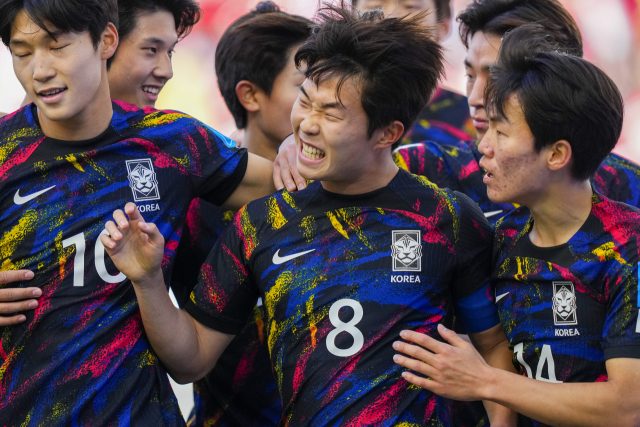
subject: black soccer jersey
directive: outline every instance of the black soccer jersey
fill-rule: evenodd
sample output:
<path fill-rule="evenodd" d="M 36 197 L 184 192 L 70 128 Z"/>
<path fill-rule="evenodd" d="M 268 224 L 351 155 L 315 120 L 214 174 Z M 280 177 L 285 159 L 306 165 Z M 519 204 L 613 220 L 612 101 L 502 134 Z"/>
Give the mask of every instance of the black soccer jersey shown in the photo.
<path fill-rule="evenodd" d="M 36 108 L 32 105 L 0 120 L 0 180 L 3 190 L 0 196 L 0 264 L 2 270 L 32 269 L 36 274 L 34 280 L 6 285 L 21 287 L 39 286 L 43 292 L 38 309 L 26 313 L 28 321 L 16 326 L 0 328 L 0 425 L 85 426 L 117 425 L 148 426 L 185 425 L 164 370 L 145 337 L 134 291 L 126 277 L 114 267 L 99 239 L 107 220 L 128 202 L 136 202 L 145 219 L 156 224 L 166 240 L 163 272 L 168 280 L 181 230 L 191 199 L 200 195 L 215 203 L 222 202 L 234 191 L 244 174 L 247 160 L 246 151 L 231 148 L 232 142 L 196 120 L 179 112 L 141 109 L 121 102 L 113 102 L 114 113 L 110 126 L 101 136 L 88 141 L 57 141 L 44 136 L 37 120 Z"/>
<path fill-rule="evenodd" d="M 607 380 L 605 361 L 612 358 L 640 358 L 640 326 L 638 314 L 638 273 L 640 230 L 640 210 L 595 194 L 591 213 L 584 225 L 566 244 L 549 248 L 534 247 L 529 238 L 532 222 L 531 214 L 526 209 L 517 209 L 498 223 L 495 238 L 494 270 L 492 279 L 501 320 L 514 353 L 513 362 L 521 374 L 545 382 L 598 382 Z M 543 426 L 538 422 L 521 416 L 520 426 Z"/>
<path fill-rule="evenodd" d="M 269 352 L 283 401 L 283 426 L 393 426 L 438 426 L 451 424 L 449 401 L 402 380 L 402 368 L 394 363 L 392 345 L 403 329 L 412 329 L 439 338 L 436 327 L 439 322 L 451 327 L 453 302 L 466 297 L 486 286 L 490 267 L 491 230 L 478 207 L 464 195 L 439 189 L 425 179 L 400 171 L 387 187 L 362 195 L 341 195 L 327 192 L 318 181 L 296 193 L 281 192 L 249 204 L 236 215 L 233 225 L 224 232 L 202 269 L 200 282 L 187 306 L 188 312 L 202 323 L 221 332 L 236 333 L 242 328 L 257 298 L 262 297 L 267 311 Z"/>

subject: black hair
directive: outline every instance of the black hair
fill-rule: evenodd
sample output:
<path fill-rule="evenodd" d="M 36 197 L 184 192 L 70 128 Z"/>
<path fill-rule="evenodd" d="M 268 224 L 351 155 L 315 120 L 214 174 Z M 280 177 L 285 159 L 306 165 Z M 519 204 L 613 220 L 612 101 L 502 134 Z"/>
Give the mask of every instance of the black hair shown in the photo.
<path fill-rule="evenodd" d="M 571 174 L 577 180 L 587 180 L 593 176 L 601 163 L 616 145 L 621 133 L 623 121 L 623 102 L 621 94 L 613 81 L 602 71 L 592 64 L 565 51 L 560 43 L 547 33 L 546 28 L 538 25 L 525 25 L 507 33 L 503 40 L 498 61 L 492 68 L 485 94 L 485 102 L 490 116 L 505 118 L 505 105 L 513 94 L 517 98 L 529 127 L 535 139 L 534 146 L 536 152 L 560 140 L 568 140 L 572 150 Z"/>
<path fill-rule="evenodd" d="M 139 16 L 144 13 L 153 13 L 161 11 L 166 11 L 172 14 L 175 22 L 175 26 L 179 39 L 186 37 L 201 18 L 203 13 L 197 2 L 193 0 L 117 0 L 119 13 L 119 26 L 118 30 L 120 39 L 123 40 L 130 35 L 135 28 L 137 24 Z M 116 50 L 116 54 L 110 58 L 107 63 L 109 69 L 117 54 Z"/>
<path fill-rule="evenodd" d="M 424 17 L 429 11 L 423 11 L 413 16 L 398 18 L 385 18 L 381 10 L 366 11 L 362 14 L 351 8 L 328 5 L 319 11 L 320 24 L 315 27 L 312 35 L 298 51 L 295 58 L 297 66 L 307 64 L 306 76 L 318 85 L 325 78 L 340 77 L 336 96 L 338 100 L 342 84 L 349 78 L 354 78 L 360 84 L 362 92 L 361 102 L 368 119 L 368 133 L 369 137 L 377 130 L 397 120 L 404 124 L 405 132 L 409 130 L 421 111 L 425 108 L 436 88 L 440 77 L 444 74 L 442 48 L 436 41 L 432 30 L 423 24 Z M 391 148 L 399 146 L 400 139 Z"/>
<path fill-rule="evenodd" d="M 436 9 L 437 18 L 438 22 L 442 22 L 446 19 L 450 19 L 452 13 L 451 10 L 451 0 L 434 0 L 435 9 Z M 352 3 L 353 6 L 357 6 L 358 0 L 353 0 Z"/>
<path fill-rule="evenodd" d="M 509 31 L 521 25 L 534 23 L 543 26 L 546 32 L 552 36 L 565 50 L 575 55 L 582 57 L 583 53 L 583 43 L 581 34 L 577 24 L 568 11 L 556 0 L 474 0 L 467 8 L 458 15 L 457 19 L 460 24 L 459 31 L 462 42 L 468 49 L 470 40 L 477 31 L 502 36 Z"/>
<path fill-rule="evenodd" d="M 240 102 L 236 94 L 236 85 L 243 80 L 247 80 L 257 85 L 269 96 L 276 78 L 284 69 L 289 59 L 289 51 L 292 47 L 305 41 L 310 36 L 312 22 L 306 18 L 282 12 L 276 4 L 269 1 L 258 4 L 256 9 L 234 21 L 221 38 L 216 49 L 215 66 L 219 88 L 227 106 L 234 118 L 237 127 L 242 130 L 247 124 L 247 112 Z"/>
<path fill-rule="evenodd" d="M 116 0 L 1 0 L 0 5 L 0 37 L 5 45 L 9 46 L 14 20 L 20 11 L 24 11 L 33 22 L 48 33 L 54 40 L 61 34 L 69 32 L 80 32 L 89 31 L 94 47 L 98 46 L 102 34 L 110 21 L 117 29 L 118 25 L 118 8 Z"/>

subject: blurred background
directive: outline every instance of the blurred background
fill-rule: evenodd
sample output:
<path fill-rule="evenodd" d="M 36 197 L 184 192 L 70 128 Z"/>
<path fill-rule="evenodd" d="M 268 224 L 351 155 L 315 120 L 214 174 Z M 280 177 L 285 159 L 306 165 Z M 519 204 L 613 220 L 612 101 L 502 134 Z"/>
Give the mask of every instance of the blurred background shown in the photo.
<path fill-rule="evenodd" d="M 626 108 L 625 126 L 621 140 L 615 151 L 640 163 L 640 42 L 640 0 L 560 0 L 580 24 L 585 41 L 585 57 L 607 72 L 617 84 L 625 98 Z M 179 110 L 192 115 L 225 134 L 230 135 L 236 128 L 218 90 L 214 69 L 214 54 L 217 41 L 230 23 L 254 7 L 259 0 L 200 0 L 205 13 L 203 18 L 188 37 L 178 44 L 173 61 L 174 77 L 160 94 L 156 107 Z M 0 46 L 0 111 L 11 112 L 18 108 L 25 94 L 13 73 L 10 54 L 4 46 Z M 444 42 L 447 52 L 447 77 L 444 85 L 460 92 L 464 91 L 465 73 L 462 65 L 465 54 L 464 48 L 459 39 L 457 25 L 454 21 L 451 32 Z M 319 4 L 319 0 L 278 0 L 278 4 L 287 12 L 313 18 Z M 452 0 L 454 16 L 468 4 L 471 0 Z"/>
<path fill-rule="evenodd" d="M 604 70 L 617 84 L 625 99 L 626 107 L 625 124 L 622 137 L 615 151 L 624 156 L 640 163 L 640 0 L 560 0 L 573 15 L 581 28 L 585 43 L 585 57 Z M 168 108 L 185 112 L 201 120 L 228 136 L 236 130 L 233 120 L 225 105 L 218 89 L 214 69 L 214 55 L 217 41 L 231 22 L 255 7 L 259 0 L 200 0 L 201 5 L 205 12 L 203 18 L 188 37 L 178 44 L 173 59 L 174 77 L 165 86 L 156 105 L 159 109 Z M 465 51 L 458 35 L 458 27 L 454 20 L 450 34 L 444 41 L 447 60 L 447 74 L 445 86 L 463 94 L 465 85 L 465 74 L 463 64 Z M 24 97 L 24 92 L 13 72 L 9 51 L 2 45 L 0 49 L 0 111 L 11 112 L 19 107 Z M 276 0 L 277 4 L 286 12 L 312 18 L 319 5 L 318 0 Z M 185 417 L 194 404 L 190 385 L 178 386 L 173 383 Z M 452 0 L 454 18 L 471 0 Z"/>

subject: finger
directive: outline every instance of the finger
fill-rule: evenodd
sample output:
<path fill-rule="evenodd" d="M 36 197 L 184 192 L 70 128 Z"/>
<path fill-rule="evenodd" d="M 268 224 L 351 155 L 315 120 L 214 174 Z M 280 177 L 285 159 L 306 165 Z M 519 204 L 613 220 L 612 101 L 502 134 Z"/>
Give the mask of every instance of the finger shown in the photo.
<path fill-rule="evenodd" d="M 41 289 L 37 288 L 9 288 L 5 289 L 0 289 L 0 302 L 6 302 L 23 300 L 36 297 L 41 297 L 42 293 Z"/>
<path fill-rule="evenodd" d="M 293 178 L 291 173 L 289 164 L 285 157 L 281 161 L 281 177 L 284 184 L 288 191 L 292 192 L 296 190 L 296 184 Z"/>
<path fill-rule="evenodd" d="M 435 357 L 436 355 L 418 346 L 412 345 L 406 343 L 400 342 L 396 342 L 392 345 L 394 349 L 414 358 L 418 359 L 424 363 L 433 364 L 435 363 Z"/>
<path fill-rule="evenodd" d="M 105 234 L 101 234 L 99 237 L 100 240 L 105 247 L 111 249 L 115 248 L 116 244 L 116 240 L 115 242 L 109 235 Z"/>
<path fill-rule="evenodd" d="M 394 355 L 393 359 L 395 363 L 411 370 L 422 374 L 428 376 L 434 376 L 439 373 L 437 369 L 419 360 L 413 359 L 400 355 Z"/>
<path fill-rule="evenodd" d="M 0 317 L 0 327 L 7 326 L 15 325 L 23 322 L 26 320 L 26 316 L 25 316 L 21 314 L 16 316 L 8 317 Z"/>
<path fill-rule="evenodd" d="M 153 223 L 145 223 L 140 223 L 140 230 L 149 236 L 149 240 L 154 244 L 164 246 L 164 238 L 160 232 L 157 226 Z"/>
<path fill-rule="evenodd" d="M 27 300 L 29 301 L 12 302 L 0 303 L 0 314 L 5 315 L 10 315 L 37 308 L 38 304 L 38 300 Z"/>
<path fill-rule="evenodd" d="M 449 345 L 436 340 L 428 335 L 412 331 L 406 330 L 400 333 L 401 337 L 406 340 L 417 344 L 429 350 L 434 353 L 440 353 Z"/>
<path fill-rule="evenodd" d="M 275 163 L 274 161 L 273 178 L 275 187 L 278 191 L 282 190 L 285 186 L 281 178 L 281 171 L 278 160 L 276 159 Z"/>
<path fill-rule="evenodd" d="M 126 214 L 129 216 L 130 221 L 140 221 L 144 222 L 144 219 L 135 204 L 131 202 L 130 202 L 126 204 L 125 209 Z"/>
<path fill-rule="evenodd" d="M 105 241 L 102 238 L 103 236 L 116 241 L 122 239 L 123 235 L 122 234 L 116 225 L 113 221 L 109 221 L 105 224 L 105 228 L 109 235 L 101 234 L 101 239 L 104 245 Z"/>
<path fill-rule="evenodd" d="M 30 280 L 34 277 L 34 273 L 29 270 L 12 270 L 10 271 L 0 271 L 0 284 L 5 284 L 25 280 Z"/>
<path fill-rule="evenodd" d="M 124 230 L 125 229 L 129 226 L 129 222 L 125 214 L 122 210 L 119 209 L 114 211 L 113 215 L 113 219 L 114 221 L 118 226 L 119 227 Z"/>
<path fill-rule="evenodd" d="M 439 389 L 438 385 L 435 381 L 420 377 L 416 375 L 409 372 L 403 372 L 402 377 L 407 381 L 422 388 L 426 389 L 438 394 L 437 390 Z"/>
<path fill-rule="evenodd" d="M 438 326 L 438 331 L 443 338 L 448 342 L 455 347 L 467 348 L 472 345 L 463 339 L 457 334 L 452 330 L 450 330 L 440 323 Z"/>

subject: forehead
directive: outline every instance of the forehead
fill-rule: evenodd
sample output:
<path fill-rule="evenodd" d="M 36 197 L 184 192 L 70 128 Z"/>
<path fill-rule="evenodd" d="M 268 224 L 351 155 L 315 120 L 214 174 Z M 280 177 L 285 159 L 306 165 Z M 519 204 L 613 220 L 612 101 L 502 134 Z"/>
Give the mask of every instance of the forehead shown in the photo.
<path fill-rule="evenodd" d="M 469 48 L 467 53 L 466 62 L 470 64 L 475 68 L 485 68 L 495 63 L 498 59 L 499 51 L 501 44 L 501 37 L 495 34 L 478 31 L 471 37 L 469 44 Z"/>
<path fill-rule="evenodd" d="M 339 98 L 337 91 L 340 77 L 331 76 L 322 79 L 317 86 L 311 79 L 306 79 L 302 86 L 311 99 L 312 102 L 320 104 L 338 104 L 338 108 L 354 111 L 361 107 L 361 89 L 355 78 L 347 78 L 340 87 Z"/>
<path fill-rule="evenodd" d="M 16 16 L 12 24 L 10 38 L 12 44 L 19 43 L 36 43 L 44 40 L 48 41 L 52 39 L 48 33 L 31 20 L 24 10 L 21 10 Z M 49 31 L 54 34 L 58 32 L 55 28 L 51 27 Z"/>
<path fill-rule="evenodd" d="M 162 10 L 154 12 L 140 12 L 136 18 L 134 30 L 126 37 L 134 39 L 155 39 L 169 45 L 175 44 L 178 40 L 174 17 L 170 12 Z"/>

